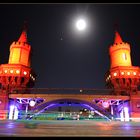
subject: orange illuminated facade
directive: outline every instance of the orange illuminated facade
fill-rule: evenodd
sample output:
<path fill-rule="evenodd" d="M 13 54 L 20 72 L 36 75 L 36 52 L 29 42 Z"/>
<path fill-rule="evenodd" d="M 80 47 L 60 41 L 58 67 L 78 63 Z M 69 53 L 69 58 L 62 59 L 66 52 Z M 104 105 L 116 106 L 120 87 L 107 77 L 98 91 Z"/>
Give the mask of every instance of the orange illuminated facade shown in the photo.
<path fill-rule="evenodd" d="M 110 47 L 109 51 L 111 64 L 111 68 L 113 68 L 119 66 L 132 66 L 130 52 L 130 45 L 127 43 L 123 42 L 118 32 L 116 32 L 115 37 L 114 44 Z"/>
<path fill-rule="evenodd" d="M 107 72 L 105 76 L 106 80 L 106 84 L 108 88 L 110 88 L 114 89 L 114 94 L 119 95 L 129 95 L 130 97 L 130 112 L 131 120 L 134 121 L 138 120 L 140 117 L 140 95 L 138 89 L 138 88 L 140 85 L 140 67 L 132 65 L 130 51 L 131 53 L 130 45 L 127 43 L 122 41 L 122 40 L 118 32 L 115 33 L 115 38 L 114 43 L 109 49 L 110 61 L 111 63 L 109 71 Z"/>
<path fill-rule="evenodd" d="M 20 64 L 26 66 L 28 66 L 29 68 L 30 64 L 30 54 L 31 48 L 29 44 L 27 42 L 27 37 L 26 32 L 24 29 L 18 41 L 13 42 L 10 47 L 10 51 L 9 62 L 7 63 L 12 64 Z"/>
<path fill-rule="evenodd" d="M 130 51 L 131 53 L 130 45 L 127 43 L 122 41 L 122 39 L 117 31 L 115 34 L 115 37 L 114 44 L 110 46 L 109 50 L 110 60 L 110 69 L 106 75 L 106 84 L 109 88 L 113 88 L 116 90 L 128 90 L 133 91 L 137 90 L 137 89 L 140 84 L 140 68 L 136 66 L 132 66 L 131 58 Z"/>
<path fill-rule="evenodd" d="M 0 81 L 2 88 L 7 90 L 7 89 L 27 87 L 33 87 L 35 80 L 35 75 L 31 68 L 30 67 L 30 61 L 31 51 L 31 47 L 28 43 L 27 38 L 27 33 L 25 29 L 24 29 L 19 38 L 18 41 L 14 41 L 11 45 L 10 48 L 10 52 L 8 64 L 2 64 L 0 67 Z"/>
<path fill-rule="evenodd" d="M 14 41 L 11 45 L 10 48 L 10 52 L 8 64 L 1 64 L 0 67 L 0 84 L 1 88 L 0 95 L 0 119 L 6 119 L 8 100 L 8 94 L 13 90 L 11 89 L 20 88 L 26 88 L 33 87 L 36 79 L 36 76 L 30 66 L 31 52 L 31 47 L 28 43 L 27 38 L 27 34 L 26 29 L 24 29 L 19 38 L 18 41 Z"/>

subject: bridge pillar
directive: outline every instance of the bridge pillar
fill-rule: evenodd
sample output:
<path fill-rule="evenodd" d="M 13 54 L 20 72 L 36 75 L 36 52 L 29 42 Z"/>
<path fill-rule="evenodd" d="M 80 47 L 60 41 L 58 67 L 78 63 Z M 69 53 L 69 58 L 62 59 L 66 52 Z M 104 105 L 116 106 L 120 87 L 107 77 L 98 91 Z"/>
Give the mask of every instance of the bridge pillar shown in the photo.
<path fill-rule="evenodd" d="M 8 95 L 5 91 L 1 91 L 0 96 L 0 120 L 6 120 L 8 116 L 8 101 L 9 103 Z"/>
<path fill-rule="evenodd" d="M 130 110 L 131 112 L 130 113 L 132 122 L 133 121 L 140 121 L 140 95 L 131 95 L 130 102 Z"/>

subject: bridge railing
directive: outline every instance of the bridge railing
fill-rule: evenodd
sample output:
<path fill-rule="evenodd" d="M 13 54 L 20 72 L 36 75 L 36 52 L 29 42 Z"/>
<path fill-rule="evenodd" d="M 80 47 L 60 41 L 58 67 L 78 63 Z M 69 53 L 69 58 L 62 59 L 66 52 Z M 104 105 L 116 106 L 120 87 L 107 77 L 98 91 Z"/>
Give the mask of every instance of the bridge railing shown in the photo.
<path fill-rule="evenodd" d="M 39 94 L 37 93 L 44 94 L 58 94 L 56 93 L 61 94 L 98 94 L 109 95 L 113 95 L 117 93 L 115 92 L 120 92 L 124 95 L 127 95 L 128 93 L 128 91 L 122 90 L 115 90 L 115 91 L 112 89 L 100 89 L 84 88 L 15 88 L 17 89 L 12 89 L 11 93 L 24 94 L 24 93 L 27 94 Z"/>
<path fill-rule="evenodd" d="M 19 117 L 17 118 L 20 120 L 77 120 L 88 119 L 86 120 L 93 119 L 99 119 L 99 120 L 103 119 L 108 120 L 102 117 L 97 114 L 94 114 L 90 112 L 89 113 L 73 112 L 61 112 L 53 111 L 49 111 L 47 112 L 38 114 L 38 115 L 30 113 L 29 111 L 27 115 L 25 112 L 20 113 Z"/>

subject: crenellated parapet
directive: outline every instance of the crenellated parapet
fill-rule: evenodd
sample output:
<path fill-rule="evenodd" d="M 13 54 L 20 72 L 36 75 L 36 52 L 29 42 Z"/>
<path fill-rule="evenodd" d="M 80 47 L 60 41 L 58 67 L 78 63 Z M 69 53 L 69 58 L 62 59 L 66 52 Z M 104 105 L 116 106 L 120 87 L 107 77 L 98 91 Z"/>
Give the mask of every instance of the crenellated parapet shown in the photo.
<path fill-rule="evenodd" d="M 117 91 L 121 90 L 130 91 L 135 91 L 137 90 L 139 85 L 140 85 L 140 67 L 136 66 L 132 66 L 131 57 L 130 51 L 131 52 L 130 46 L 131 45 L 126 42 L 122 41 L 122 40 L 118 32 L 116 32 L 115 35 L 114 44 L 110 46 L 109 50 L 110 60 L 110 68 L 108 72 L 107 72 L 105 77 L 106 81 L 106 84 L 108 88 L 112 88 Z M 118 93 L 121 94 L 121 93 L 122 92 Z M 130 94 L 130 92 L 127 93 Z"/>

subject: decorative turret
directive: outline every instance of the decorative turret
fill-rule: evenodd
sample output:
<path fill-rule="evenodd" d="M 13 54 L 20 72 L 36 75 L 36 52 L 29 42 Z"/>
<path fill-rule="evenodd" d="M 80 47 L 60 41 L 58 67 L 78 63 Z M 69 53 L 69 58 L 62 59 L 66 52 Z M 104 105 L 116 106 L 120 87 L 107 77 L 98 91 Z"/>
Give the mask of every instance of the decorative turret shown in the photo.
<path fill-rule="evenodd" d="M 3 120 L 7 118 L 8 105 L 9 99 L 9 93 L 11 93 L 15 91 L 20 88 L 21 90 L 22 88 L 22 93 L 23 93 L 29 88 L 33 87 L 36 79 L 36 75 L 35 74 L 30 66 L 30 58 L 31 48 L 27 40 L 27 32 L 25 26 L 24 27 L 24 28 L 18 40 L 18 41 L 13 42 L 10 47 L 10 55 L 8 64 L 1 64 L 0 67 L 0 120 Z"/>
<path fill-rule="evenodd" d="M 13 42 L 10 47 L 10 52 L 8 64 L 2 64 L 0 67 L 0 84 L 2 85 L 2 89 L 8 90 L 10 91 L 14 88 L 24 88 L 33 87 L 34 85 L 36 75 L 35 74 L 31 68 L 30 65 L 31 47 L 28 43 L 27 38 L 27 30 L 25 26 L 25 24 L 22 32 L 18 40 L 18 41 Z"/>
<path fill-rule="evenodd" d="M 30 66 L 30 54 L 31 48 L 27 41 L 27 32 L 25 28 L 24 29 L 21 34 L 20 39 L 19 37 L 18 41 L 12 43 L 10 47 L 10 51 L 9 64 L 21 64 L 26 66 Z"/>
<path fill-rule="evenodd" d="M 130 52 L 130 45 L 127 43 L 123 42 L 118 32 L 116 30 L 114 44 L 109 48 L 109 52 L 111 61 L 111 68 L 118 66 L 132 66 Z"/>
<path fill-rule="evenodd" d="M 136 91 L 138 87 L 140 84 L 140 68 L 138 67 L 132 66 L 131 58 L 130 53 L 130 46 L 128 43 L 124 42 L 123 41 L 121 37 L 117 31 L 116 30 L 115 35 L 114 44 L 110 46 L 109 50 L 110 60 L 111 62 L 110 69 L 106 75 L 106 84 L 108 88 L 113 88 L 114 90 L 135 91 Z M 120 92 L 119 93 L 120 95 Z"/>

